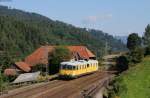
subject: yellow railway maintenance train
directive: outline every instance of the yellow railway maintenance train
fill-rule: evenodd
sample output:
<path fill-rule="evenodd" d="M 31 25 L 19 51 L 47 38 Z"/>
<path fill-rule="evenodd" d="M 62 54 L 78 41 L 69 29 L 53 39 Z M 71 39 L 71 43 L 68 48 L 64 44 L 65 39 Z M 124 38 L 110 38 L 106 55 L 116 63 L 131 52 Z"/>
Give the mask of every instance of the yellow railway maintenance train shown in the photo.
<path fill-rule="evenodd" d="M 98 70 L 98 61 L 96 60 L 90 60 L 86 61 L 84 60 L 80 60 L 78 61 L 74 61 L 62 62 L 60 66 L 60 70 L 59 75 L 61 78 L 76 78 L 83 75 L 87 74 L 92 73 Z"/>

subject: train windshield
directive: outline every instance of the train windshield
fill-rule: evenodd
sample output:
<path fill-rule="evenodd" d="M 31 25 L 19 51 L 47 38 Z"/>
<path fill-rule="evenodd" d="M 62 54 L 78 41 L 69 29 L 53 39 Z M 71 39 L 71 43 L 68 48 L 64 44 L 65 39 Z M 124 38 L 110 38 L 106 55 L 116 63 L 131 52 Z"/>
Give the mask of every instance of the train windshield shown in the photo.
<path fill-rule="evenodd" d="M 60 68 L 67 70 L 75 70 L 77 68 L 75 66 L 69 65 L 62 65 L 62 67 Z"/>

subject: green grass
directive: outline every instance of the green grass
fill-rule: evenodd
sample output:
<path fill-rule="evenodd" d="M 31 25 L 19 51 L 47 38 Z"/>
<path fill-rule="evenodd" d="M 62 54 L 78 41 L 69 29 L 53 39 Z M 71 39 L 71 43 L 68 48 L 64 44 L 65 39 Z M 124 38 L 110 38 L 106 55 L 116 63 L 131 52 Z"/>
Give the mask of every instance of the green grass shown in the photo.
<path fill-rule="evenodd" d="M 120 92 L 120 98 L 150 98 L 150 57 L 146 57 L 142 62 L 138 64 L 134 67 L 130 68 L 127 72 L 121 75 L 120 77 L 122 81 L 120 83 L 124 85 L 125 85 L 126 89 L 126 91 L 122 92 Z"/>

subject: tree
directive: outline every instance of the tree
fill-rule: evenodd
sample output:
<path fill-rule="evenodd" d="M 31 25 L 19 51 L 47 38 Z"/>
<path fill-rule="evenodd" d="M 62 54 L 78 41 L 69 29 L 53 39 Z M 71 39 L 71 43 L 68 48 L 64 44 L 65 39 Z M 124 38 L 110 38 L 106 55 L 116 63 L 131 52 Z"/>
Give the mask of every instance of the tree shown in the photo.
<path fill-rule="evenodd" d="M 139 34 L 133 33 L 129 35 L 127 42 L 127 48 L 130 50 L 129 55 L 129 61 L 133 63 L 137 63 L 141 62 L 144 54 L 144 52 L 142 48 L 142 44 L 141 46 L 142 42 L 142 39 L 137 35 Z"/>
<path fill-rule="evenodd" d="M 3 74 L 4 70 L 5 69 L 9 67 L 14 64 L 15 61 L 14 60 L 12 56 L 11 56 L 7 53 L 1 52 L 0 55 L 0 68 L 1 66 L 0 70 L 1 70 Z"/>
<path fill-rule="evenodd" d="M 145 29 L 144 36 L 143 35 L 144 45 L 149 46 L 150 46 L 150 25 L 149 23 Z"/>
<path fill-rule="evenodd" d="M 53 50 L 52 54 L 49 54 L 49 69 L 51 70 L 49 70 L 51 74 L 57 73 L 59 70 L 59 66 L 61 62 L 70 60 L 72 56 L 69 50 L 69 49 L 64 46 L 59 46 L 57 47 Z"/>
<path fill-rule="evenodd" d="M 130 51 L 134 50 L 139 47 L 141 47 L 142 40 L 141 39 L 138 35 L 139 34 L 133 33 L 129 35 L 127 41 L 127 47 Z"/>
<path fill-rule="evenodd" d="M 145 29 L 145 30 L 143 38 L 144 44 L 146 48 L 145 49 L 145 55 L 150 55 L 150 25 L 149 23 Z"/>

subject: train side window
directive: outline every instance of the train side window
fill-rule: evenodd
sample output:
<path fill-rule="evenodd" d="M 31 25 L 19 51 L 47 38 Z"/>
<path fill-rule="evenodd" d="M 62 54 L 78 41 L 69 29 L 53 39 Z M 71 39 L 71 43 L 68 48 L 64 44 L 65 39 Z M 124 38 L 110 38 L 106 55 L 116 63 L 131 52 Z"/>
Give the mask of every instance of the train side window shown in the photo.
<path fill-rule="evenodd" d="M 72 70 L 72 66 L 69 66 L 69 70 Z"/>
<path fill-rule="evenodd" d="M 76 66 L 76 70 L 78 70 L 78 66 Z"/>
<path fill-rule="evenodd" d="M 80 70 L 80 66 L 78 64 L 77 69 L 78 70 Z"/>
<path fill-rule="evenodd" d="M 89 67 L 89 64 L 87 64 L 87 67 Z"/>
<path fill-rule="evenodd" d="M 73 66 L 70 66 L 70 70 L 73 70 Z"/>
<path fill-rule="evenodd" d="M 67 69 L 67 65 L 65 65 L 64 69 Z"/>
<path fill-rule="evenodd" d="M 68 69 L 68 65 L 65 65 L 65 69 L 67 70 Z"/>
<path fill-rule="evenodd" d="M 71 70 L 71 66 L 67 65 L 66 68 L 66 69 Z"/>
<path fill-rule="evenodd" d="M 69 70 L 72 70 L 74 68 L 71 66 L 69 66 Z"/>
<path fill-rule="evenodd" d="M 67 64 L 66 67 L 67 71 L 69 68 L 69 66 Z"/>
<path fill-rule="evenodd" d="M 62 69 L 66 69 L 66 65 L 64 65 L 63 64 Z"/>
<path fill-rule="evenodd" d="M 75 70 L 77 68 L 75 66 L 71 66 L 74 67 L 71 69 Z"/>

